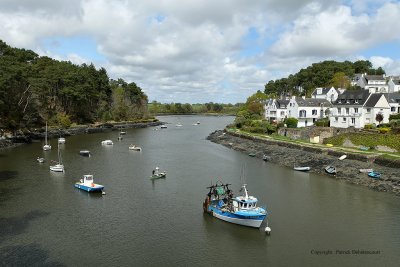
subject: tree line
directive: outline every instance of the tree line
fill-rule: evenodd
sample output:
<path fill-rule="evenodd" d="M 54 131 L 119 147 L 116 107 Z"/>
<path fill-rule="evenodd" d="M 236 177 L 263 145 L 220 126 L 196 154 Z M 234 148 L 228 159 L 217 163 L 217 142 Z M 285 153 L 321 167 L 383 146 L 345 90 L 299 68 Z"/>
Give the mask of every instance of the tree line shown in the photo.
<path fill-rule="evenodd" d="M 121 79 L 111 80 L 104 68 L 96 69 L 93 64 L 76 65 L 68 61 L 60 61 L 44 56 L 40 56 L 31 50 L 12 48 L 0 39 L 0 128 L 14 129 L 37 126 L 42 126 L 46 120 L 52 125 L 68 126 L 72 123 L 80 124 L 91 123 L 98 121 L 142 119 L 148 115 L 147 106 L 148 98 L 134 82 L 129 83 Z"/>
<path fill-rule="evenodd" d="M 156 101 L 152 101 L 148 106 L 148 110 L 150 114 L 158 115 L 165 114 L 206 114 L 204 113 L 214 114 L 235 115 L 239 109 L 242 104 L 238 103 L 239 104 L 227 104 L 215 103 L 211 102 L 203 104 L 194 104 L 184 103 L 186 104 L 178 103 L 160 103 Z"/>
<path fill-rule="evenodd" d="M 305 69 L 301 69 L 297 74 L 290 75 L 286 78 L 276 79 L 278 80 L 272 80 L 265 84 L 265 88 L 264 93 L 273 98 L 277 97 L 291 95 L 297 95 L 295 96 L 303 95 L 310 97 L 314 89 L 318 87 L 329 87 L 334 86 L 335 88 L 358 89 L 358 86 L 352 86 L 350 82 L 352 77 L 358 73 L 365 73 L 371 75 L 380 75 L 385 74 L 385 71 L 380 67 L 376 69 L 372 68 L 372 63 L 366 59 L 353 62 L 347 61 L 342 62 L 330 61 L 324 61 L 319 63 L 315 63 Z"/>

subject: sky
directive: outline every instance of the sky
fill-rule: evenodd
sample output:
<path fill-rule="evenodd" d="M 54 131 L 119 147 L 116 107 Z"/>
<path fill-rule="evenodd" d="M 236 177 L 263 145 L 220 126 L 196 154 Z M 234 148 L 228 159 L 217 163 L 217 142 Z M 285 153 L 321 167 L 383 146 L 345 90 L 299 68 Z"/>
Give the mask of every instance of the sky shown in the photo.
<path fill-rule="evenodd" d="M 147 95 L 150 101 L 165 103 L 234 103 L 243 102 L 258 90 L 264 90 L 264 86 L 268 81 L 283 78 L 315 63 L 327 60 L 343 61 L 370 60 L 375 68 L 382 67 L 388 75 L 400 75 L 400 35 L 397 30 L 400 19 L 400 1 L 381 0 L 186 0 L 0 0 L 0 39 L 13 47 L 30 49 L 42 56 L 48 56 L 60 60 L 69 60 L 75 64 L 92 63 L 98 68 L 104 67 L 111 79 L 121 78 L 128 82 L 135 82 Z"/>

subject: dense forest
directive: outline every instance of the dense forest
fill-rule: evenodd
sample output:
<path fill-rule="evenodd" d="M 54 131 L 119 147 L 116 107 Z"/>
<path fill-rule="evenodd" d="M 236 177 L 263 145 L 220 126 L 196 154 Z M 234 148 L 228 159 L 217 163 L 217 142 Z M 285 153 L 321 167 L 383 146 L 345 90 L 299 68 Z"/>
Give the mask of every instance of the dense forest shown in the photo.
<path fill-rule="evenodd" d="M 123 79 L 113 80 L 109 78 L 104 68 L 96 69 L 93 64 L 75 65 L 68 61 L 58 61 L 45 56 L 41 57 L 31 50 L 12 48 L 0 39 L 0 128 L 14 129 L 27 127 L 42 126 L 46 120 L 51 125 L 69 127 L 72 123 L 81 124 L 99 121 L 140 119 L 147 116 L 147 97 L 135 83 L 127 83 Z"/>
<path fill-rule="evenodd" d="M 286 78 L 279 79 L 274 81 L 272 80 L 265 84 L 265 94 L 271 97 L 277 97 L 289 95 L 304 95 L 309 97 L 315 88 L 320 87 L 327 87 L 334 86 L 335 88 L 356 89 L 358 88 L 351 86 L 350 82 L 355 73 L 366 73 L 372 75 L 380 75 L 385 74 L 385 71 L 380 67 L 376 69 L 372 68 L 372 62 L 365 60 L 360 60 L 355 62 L 346 61 L 342 62 L 330 61 L 324 61 L 319 63 L 315 63 L 293 75 L 290 75 Z"/>

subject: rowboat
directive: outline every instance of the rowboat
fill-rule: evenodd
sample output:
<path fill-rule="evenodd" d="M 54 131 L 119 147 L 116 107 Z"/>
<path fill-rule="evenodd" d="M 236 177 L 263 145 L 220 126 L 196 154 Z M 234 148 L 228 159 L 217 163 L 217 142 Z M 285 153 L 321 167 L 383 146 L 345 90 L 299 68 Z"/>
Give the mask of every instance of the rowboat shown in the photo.
<path fill-rule="evenodd" d="M 302 166 L 304 167 L 300 166 L 296 166 L 295 165 L 294 170 L 301 171 L 309 171 L 311 168 L 307 166 Z"/>

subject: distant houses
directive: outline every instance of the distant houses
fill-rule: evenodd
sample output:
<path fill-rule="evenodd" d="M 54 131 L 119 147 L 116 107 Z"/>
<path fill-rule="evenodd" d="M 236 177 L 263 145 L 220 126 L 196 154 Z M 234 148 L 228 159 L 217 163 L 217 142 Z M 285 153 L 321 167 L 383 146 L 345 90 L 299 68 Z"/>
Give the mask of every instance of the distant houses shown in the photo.
<path fill-rule="evenodd" d="M 357 85 L 363 89 L 359 90 L 353 90 L 337 89 L 333 87 L 327 88 L 316 88 L 311 95 L 311 98 L 299 97 L 294 97 L 283 99 L 271 99 L 266 102 L 264 107 L 265 111 L 265 119 L 274 122 L 281 122 L 286 118 L 296 118 L 298 121 L 298 127 L 305 127 L 314 125 L 317 120 L 328 117 L 331 127 L 344 128 L 352 127 L 357 128 L 362 128 L 369 124 L 378 124 L 376 118 L 377 114 L 381 114 L 383 118 L 382 123 L 389 123 L 389 115 L 400 113 L 400 81 L 399 77 L 385 77 L 385 75 L 374 75 L 356 74 L 352 80 L 352 85 Z"/>

